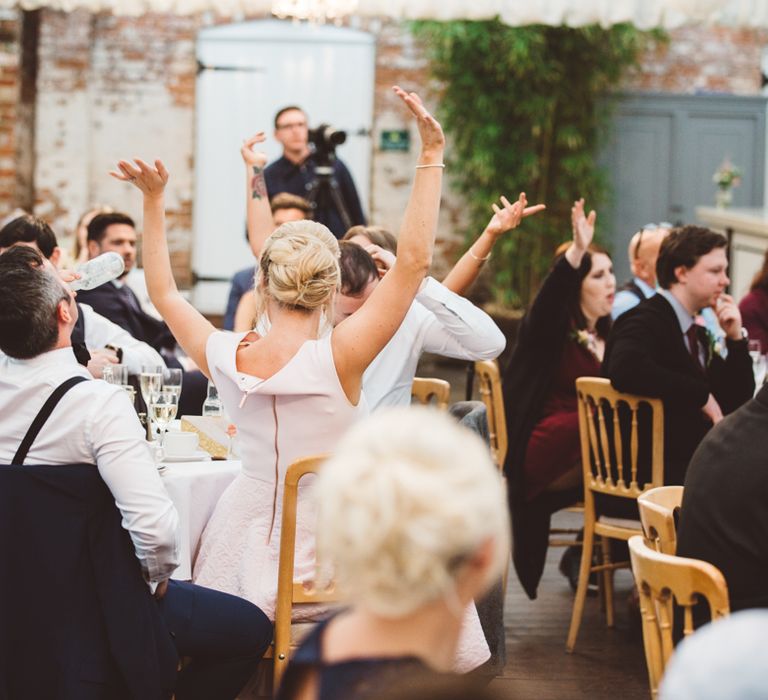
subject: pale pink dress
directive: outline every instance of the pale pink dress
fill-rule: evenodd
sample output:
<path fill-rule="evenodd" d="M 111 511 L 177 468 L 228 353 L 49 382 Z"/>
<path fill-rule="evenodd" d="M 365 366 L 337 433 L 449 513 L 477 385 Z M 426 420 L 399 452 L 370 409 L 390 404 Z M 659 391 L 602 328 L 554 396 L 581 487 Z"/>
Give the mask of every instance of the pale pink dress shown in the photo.
<path fill-rule="evenodd" d="M 340 383 L 333 360 L 330 334 L 319 339 L 306 341 L 288 363 L 272 377 L 264 380 L 238 371 L 236 367 L 236 350 L 246 334 L 215 332 L 208 339 L 206 354 L 209 368 L 229 418 L 237 426 L 243 466 L 242 471 L 222 495 L 203 533 L 193 572 L 193 581 L 197 584 L 240 596 L 253 602 L 273 621 L 275 609 L 284 476 L 288 466 L 298 458 L 332 451 L 338 440 L 353 423 L 368 412 L 363 397 L 356 407 L 350 403 Z M 314 475 L 302 479 L 299 488 L 295 568 L 295 580 L 313 580 L 315 573 L 315 515 L 309 490 Z M 457 656 L 456 671 L 463 672 L 472 669 L 487 659 L 490 655 L 473 605 L 466 612 Z M 299 606 L 293 610 L 295 620 L 316 618 L 318 613 L 316 606 Z"/>

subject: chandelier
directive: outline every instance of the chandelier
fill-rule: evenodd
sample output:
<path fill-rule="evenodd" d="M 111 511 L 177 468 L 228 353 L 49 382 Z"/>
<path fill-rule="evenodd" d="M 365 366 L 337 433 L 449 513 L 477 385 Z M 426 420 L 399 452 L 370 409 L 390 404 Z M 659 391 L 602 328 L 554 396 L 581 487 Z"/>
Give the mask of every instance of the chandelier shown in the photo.
<path fill-rule="evenodd" d="M 338 25 L 347 16 L 355 12 L 358 5 L 358 0 L 272 0 L 272 14 L 282 19 L 289 18 L 299 21 L 303 20 L 312 23 L 322 24 L 330 21 Z"/>

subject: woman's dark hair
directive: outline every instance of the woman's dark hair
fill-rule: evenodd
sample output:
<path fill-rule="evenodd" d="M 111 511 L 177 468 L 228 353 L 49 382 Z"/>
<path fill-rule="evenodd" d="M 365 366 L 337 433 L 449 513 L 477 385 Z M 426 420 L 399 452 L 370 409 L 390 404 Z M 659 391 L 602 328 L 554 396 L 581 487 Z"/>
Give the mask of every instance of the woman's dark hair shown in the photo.
<path fill-rule="evenodd" d="M 658 283 L 661 288 L 668 289 L 678 281 L 674 271 L 681 266 L 690 269 L 694 267 L 700 258 L 717 248 L 725 248 L 728 240 L 721 234 L 702 227 L 687 225 L 673 230 L 664 240 L 661 245 L 656 265 Z"/>
<path fill-rule="evenodd" d="M 582 259 L 578 272 L 579 280 L 579 293 L 567 301 L 570 319 L 574 328 L 579 330 L 587 328 L 586 319 L 581 309 L 580 300 L 581 285 L 591 271 L 592 265 L 592 255 L 598 253 L 610 256 L 606 249 L 592 242 L 588 248 Z M 612 318 L 609 314 L 598 319 L 595 327 L 599 338 L 606 339 L 612 326 Z M 556 263 L 562 256 L 572 243 L 568 242 L 560 245 L 556 251 Z"/>
<path fill-rule="evenodd" d="M 756 274 L 751 282 L 750 291 L 753 291 L 757 289 L 761 289 L 768 292 L 768 251 L 766 251 L 762 267 Z"/>
<path fill-rule="evenodd" d="M 17 245 L 0 254 L 0 350 L 9 356 L 18 359 L 30 359 L 50 350 L 55 346 L 58 338 L 58 326 L 57 309 L 60 302 L 69 299 L 66 290 L 44 266 L 44 260 L 40 253 L 30 246 Z"/>
<path fill-rule="evenodd" d="M 341 240 L 339 244 L 340 249 L 341 293 L 350 296 L 360 296 L 371 281 L 378 278 L 378 271 L 375 262 L 369 253 L 360 246 L 354 243 Z"/>
<path fill-rule="evenodd" d="M 9 248 L 18 243 L 34 243 L 45 258 L 50 258 L 58 244 L 55 234 L 47 222 L 37 217 L 27 214 L 14 219 L 0 229 L 0 248 Z"/>

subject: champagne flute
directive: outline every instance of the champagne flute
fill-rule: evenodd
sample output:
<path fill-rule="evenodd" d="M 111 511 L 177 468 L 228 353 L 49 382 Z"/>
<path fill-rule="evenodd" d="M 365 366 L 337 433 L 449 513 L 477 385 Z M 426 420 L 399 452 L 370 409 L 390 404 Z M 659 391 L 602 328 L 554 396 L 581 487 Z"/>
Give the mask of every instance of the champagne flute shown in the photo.
<path fill-rule="evenodd" d="M 163 372 L 163 381 L 162 386 L 164 390 L 173 391 L 179 396 L 181 395 L 183 374 L 182 369 L 178 368 L 166 368 Z"/>
<path fill-rule="evenodd" d="M 164 448 L 164 437 L 168 426 L 171 421 L 175 419 L 178 407 L 178 394 L 172 390 L 162 390 L 151 393 L 150 398 L 149 411 L 152 418 L 160 429 L 159 448 L 162 453 Z"/>
<path fill-rule="evenodd" d="M 152 394 L 160 391 L 162 386 L 163 372 L 165 368 L 161 365 L 142 365 L 139 377 L 141 394 L 147 409 L 147 439 L 151 441 L 152 439 L 150 399 Z"/>

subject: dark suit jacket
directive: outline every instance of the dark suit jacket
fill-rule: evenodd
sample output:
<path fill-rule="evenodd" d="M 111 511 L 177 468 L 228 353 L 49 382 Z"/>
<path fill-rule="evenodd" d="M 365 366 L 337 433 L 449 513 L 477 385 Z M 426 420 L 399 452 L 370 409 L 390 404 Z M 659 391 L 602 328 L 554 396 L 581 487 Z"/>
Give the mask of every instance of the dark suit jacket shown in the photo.
<path fill-rule="evenodd" d="M 78 301 L 89 305 L 98 313 L 129 332 L 133 337 L 150 345 L 159 352 L 164 349 L 174 350 L 176 343 L 166 324 L 149 315 L 141 309 L 139 302 L 132 290 L 126 285 L 121 289 L 109 282 L 93 289 L 78 292 Z"/>
<path fill-rule="evenodd" d="M 158 700 L 169 697 L 175 682 L 177 657 L 174 644 L 141 573 L 140 566 L 113 497 L 94 465 L 60 466 L 0 466 L 0 680 L 0 700 L 28 698 L 32 700 Z"/>
<path fill-rule="evenodd" d="M 255 268 L 253 265 L 235 273 L 232 279 L 225 313 L 222 326 L 224 330 L 233 330 L 234 326 L 234 321 L 238 305 L 243 295 L 254 288 L 254 280 Z"/>
<path fill-rule="evenodd" d="M 687 471 L 678 534 L 677 555 L 705 560 L 717 566 L 725 577 L 729 591 L 731 611 L 754 607 L 768 607 L 768 587 L 765 582 L 768 569 L 768 385 L 758 393 L 757 397 L 726 418 L 707 435 L 693 456 Z"/>
<path fill-rule="evenodd" d="M 728 356 L 725 361 L 718 355 L 707 351 L 707 368 L 703 371 L 696 366 L 685 344 L 674 309 L 662 295 L 657 294 L 622 315 L 616 320 L 608 340 L 603 365 L 603 372 L 617 390 L 662 399 L 665 410 L 664 442 L 665 450 L 665 484 L 682 484 L 687 466 L 694 451 L 712 425 L 701 412 L 710 392 L 714 395 L 725 414 L 731 413 L 752 397 L 754 390 L 752 364 L 746 341 L 727 341 Z M 705 329 L 697 326 L 700 344 L 709 349 L 710 343 Z"/>

